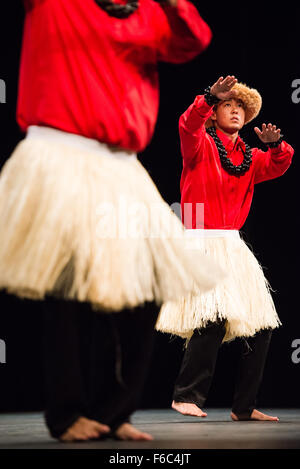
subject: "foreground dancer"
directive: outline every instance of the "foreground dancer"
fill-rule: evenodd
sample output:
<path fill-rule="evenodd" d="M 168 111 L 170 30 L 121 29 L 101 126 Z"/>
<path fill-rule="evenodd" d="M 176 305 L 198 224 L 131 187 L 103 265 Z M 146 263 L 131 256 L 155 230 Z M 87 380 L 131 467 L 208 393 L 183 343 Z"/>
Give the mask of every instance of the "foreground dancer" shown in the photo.
<path fill-rule="evenodd" d="M 136 409 L 150 357 L 154 328 L 159 306 L 168 299 L 174 299 L 190 290 L 193 278 L 204 292 L 215 285 L 220 271 L 201 255 L 194 266 L 191 255 L 182 249 L 182 224 L 161 197 L 148 174 L 136 158 L 136 152 L 143 150 L 152 138 L 158 109 L 158 86 L 157 61 L 162 60 L 179 63 L 192 59 L 210 44 L 211 32 L 192 4 L 185 0 L 170 0 L 159 4 L 151 0 L 109 2 L 100 0 L 24 0 L 26 14 L 20 76 L 17 118 L 22 130 L 27 133 L 3 168 L 0 181 L 0 288 L 18 296 L 47 301 L 43 304 L 45 321 L 46 422 L 52 436 L 67 441 L 97 438 L 108 432 L 121 439 L 151 439 L 150 435 L 140 432 L 130 424 L 130 415 Z"/>
<path fill-rule="evenodd" d="M 199 95 L 180 119 L 180 132 L 183 161 L 183 171 L 181 179 L 182 207 L 185 223 L 191 238 L 189 242 L 197 243 L 199 249 L 216 259 L 228 274 L 226 280 L 212 291 L 200 296 L 190 295 L 179 303 L 170 302 L 163 306 L 157 325 L 158 330 L 171 333 L 189 339 L 182 365 L 175 387 L 172 407 L 183 414 L 204 417 L 208 414 L 200 410 L 207 397 L 214 371 L 218 350 L 222 342 L 238 337 L 248 337 L 248 351 L 241 357 L 231 417 L 235 419 L 278 420 L 277 418 L 264 415 L 255 409 L 255 402 L 262 376 L 272 331 L 280 324 L 270 292 L 270 287 L 258 262 L 243 240 L 239 232 L 245 221 L 249 212 L 255 184 L 281 176 L 291 164 L 293 149 L 284 141 L 275 125 L 263 125 L 261 130 L 255 126 L 255 132 L 268 149 L 264 152 L 256 148 L 251 150 L 239 136 L 240 129 L 257 116 L 261 108 L 261 97 L 257 91 L 237 82 L 236 77 L 228 76 L 218 80 L 203 96 Z M 204 224 L 201 210 L 196 205 L 204 202 Z M 193 216 L 190 220 L 186 215 L 187 211 Z"/>

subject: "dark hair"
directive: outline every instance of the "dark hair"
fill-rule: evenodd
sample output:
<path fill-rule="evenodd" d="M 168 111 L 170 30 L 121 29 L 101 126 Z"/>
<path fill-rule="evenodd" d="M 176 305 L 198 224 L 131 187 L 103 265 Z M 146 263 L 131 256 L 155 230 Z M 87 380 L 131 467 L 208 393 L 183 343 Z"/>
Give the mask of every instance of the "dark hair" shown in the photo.
<path fill-rule="evenodd" d="M 138 7 L 139 5 L 139 1 L 137 0 L 127 0 L 127 4 L 124 5 L 120 4 L 114 3 L 110 0 L 95 0 L 95 1 L 99 7 L 106 11 L 107 14 L 114 17 L 120 18 L 120 19 L 129 17 Z"/>

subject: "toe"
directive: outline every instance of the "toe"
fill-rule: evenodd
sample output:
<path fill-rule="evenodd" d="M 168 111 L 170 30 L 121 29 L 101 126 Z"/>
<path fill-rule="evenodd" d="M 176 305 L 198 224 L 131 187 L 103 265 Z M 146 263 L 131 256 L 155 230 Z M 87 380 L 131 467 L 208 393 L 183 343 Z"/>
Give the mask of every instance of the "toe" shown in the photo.
<path fill-rule="evenodd" d="M 149 441 L 153 440 L 153 439 L 152 435 L 151 435 L 147 433 L 143 433 L 143 439 Z"/>
<path fill-rule="evenodd" d="M 105 433 L 109 433 L 110 431 L 110 427 L 106 426 L 108 425 L 101 424 L 96 422 L 95 427 L 94 427 L 96 431 L 98 431 L 100 434 Z"/>

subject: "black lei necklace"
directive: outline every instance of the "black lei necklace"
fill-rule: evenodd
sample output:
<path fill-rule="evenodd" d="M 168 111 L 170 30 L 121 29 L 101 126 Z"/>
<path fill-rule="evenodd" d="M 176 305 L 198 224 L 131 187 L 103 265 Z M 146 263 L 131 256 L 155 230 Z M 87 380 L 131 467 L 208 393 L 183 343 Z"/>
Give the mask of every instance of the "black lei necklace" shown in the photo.
<path fill-rule="evenodd" d="M 118 4 L 111 1 L 113 0 L 95 0 L 96 3 L 111 16 L 122 19 L 125 18 L 129 17 L 130 15 L 136 11 L 139 6 L 139 1 L 137 0 L 127 0 L 127 4 L 126 5 Z"/>
<path fill-rule="evenodd" d="M 206 129 L 207 133 L 213 138 L 218 150 L 219 155 L 221 162 L 222 167 L 229 173 L 236 176 L 240 176 L 246 173 L 249 169 L 252 163 L 252 154 L 251 149 L 244 141 L 246 151 L 242 153 L 244 153 L 244 158 L 243 162 L 239 165 L 234 165 L 230 160 L 227 155 L 226 150 L 222 142 L 217 135 L 216 130 L 213 126 Z"/>

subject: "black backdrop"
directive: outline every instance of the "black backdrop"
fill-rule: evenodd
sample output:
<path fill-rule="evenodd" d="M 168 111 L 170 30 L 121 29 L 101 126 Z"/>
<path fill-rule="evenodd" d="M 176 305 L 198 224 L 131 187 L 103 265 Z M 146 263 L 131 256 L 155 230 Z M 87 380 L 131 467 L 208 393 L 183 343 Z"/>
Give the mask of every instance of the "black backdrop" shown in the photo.
<path fill-rule="evenodd" d="M 242 131 L 242 136 L 252 146 L 261 146 L 252 127 L 270 121 L 280 126 L 287 140 L 296 149 L 293 164 L 284 176 L 276 180 L 257 185 L 250 214 L 242 230 L 264 268 L 266 275 L 275 291 L 274 300 L 284 327 L 274 332 L 259 399 L 260 406 L 300 406 L 299 389 L 300 364 L 292 361 L 292 342 L 300 337 L 300 324 L 298 300 L 299 291 L 298 206 L 299 197 L 298 174 L 298 151 L 300 147 L 300 90 L 292 97 L 294 80 L 300 80 L 300 9 L 285 2 L 279 8 L 247 2 L 220 4 L 194 1 L 201 14 L 213 30 L 214 38 L 206 52 L 190 63 L 178 66 L 161 63 L 161 106 L 155 134 L 150 145 L 140 158 L 154 180 L 166 201 L 171 204 L 180 201 L 179 182 L 181 170 L 181 160 L 177 128 L 179 116 L 205 87 L 221 75 L 234 74 L 238 79 L 258 89 L 263 97 L 263 108 L 259 117 Z M 43 406 L 43 380 L 41 350 L 41 316 L 39 303 L 19 300 L 0 294 L 0 338 L 6 342 L 6 364 L 0 364 L 0 411 L 17 410 L 40 410 Z M 4 163 L 21 137 L 15 119 L 19 58 L 22 34 L 23 12 L 21 1 L 12 1 L 1 4 L 0 58 L 0 78 L 6 82 L 6 104 L 0 104 L 1 133 L 0 148 L 0 163 Z M 170 340 L 169 336 L 157 333 L 154 354 L 142 400 L 143 407 L 165 407 L 170 404 L 172 389 L 183 353 L 183 343 L 181 339 Z M 215 377 L 207 405 L 216 406 L 230 406 L 240 341 L 221 346 Z"/>

